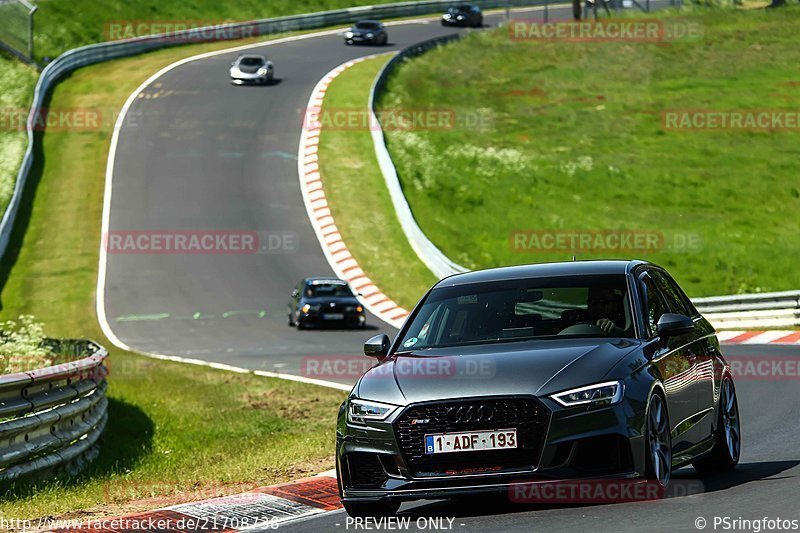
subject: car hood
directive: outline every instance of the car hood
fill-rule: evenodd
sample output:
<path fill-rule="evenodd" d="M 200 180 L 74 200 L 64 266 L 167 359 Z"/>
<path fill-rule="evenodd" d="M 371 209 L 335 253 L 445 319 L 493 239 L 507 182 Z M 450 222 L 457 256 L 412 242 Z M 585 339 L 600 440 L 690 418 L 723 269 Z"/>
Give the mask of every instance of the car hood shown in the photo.
<path fill-rule="evenodd" d="M 253 66 L 247 65 L 240 65 L 236 67 L 233 67 L 237 69 L 241 72 L 247 74 L 253 74 L 257 73 L 259 69 L 267 67 L 264 65 L 257 65 Z"/>
<path fill-rule="evenodd" d="M 366 372 L 359 382 L 356 393 L 359 398 L 376 400 L 401 405 L 426 401 L 477 396 L 510 395 L 534 395 L 541 396 L 601 381 L 618 362 L 641 343 L 627 339 L 578 339 L 574 340 L 542 340 L 477 346 L 423 350 L 392 357 Z"/>

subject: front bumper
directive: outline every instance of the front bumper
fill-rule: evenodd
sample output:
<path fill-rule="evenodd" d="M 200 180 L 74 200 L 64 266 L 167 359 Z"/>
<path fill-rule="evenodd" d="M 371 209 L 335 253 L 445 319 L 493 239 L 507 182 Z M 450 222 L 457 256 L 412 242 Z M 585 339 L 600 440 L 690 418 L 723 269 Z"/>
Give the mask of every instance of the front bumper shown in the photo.
<path fill-rule="evenodd" d="M 632 479 L 643 478 L 645 470 L 644 438 L 631 422 L 631 409 L 624 401 L 616 406 L 592 410 L 563 408 L 548 399 L 540 399 L 552 413 L 539 457 L 532 457 L 528 467 L 518 466 L 505 468 L 493 464 L 492 451 L 480 452 L 483 467 L 433 474 L 417 472 L 404 455 L 395 435 L 395 423 L 408 408 L 400 409 L 383 423 L 370 422 L 368 426 L 361 427 L 350 425 L 340 416 L 337 434 L 337 467 L 343 500 L 356 502 L 399 501 L 446 498 L 485 493 L 506 493 L 520 483 L 552 482 L 556 480 L 615 479 Z"/>
<path fill-rule="evenodd" d="M 341 312 L 342 318 L 326 318 L 324 313 L 315 312 L 311 313 L 301 313 L 298 319 L 304 326 L 316 326 L 323 327 L 327 326 L 334 327 L 363 327 L 366 323 L 366 314 L 353 311 L 354 312 Z"/>
<path fill-rule="evenodd" d="M 377 44 L 377 37 L 368 38 L 365 36 L 354 35 L 353 37 L 347 38 L 346 36 L 345 40 L 346 44 Z"/>
<path fill-rule="evenodd" d="M 250 76 L 241 75 L 237 76 L 231 76 L 231 83 L 238 85 L 255 84 L 264 84 L 269 82 L 272 77 L 268 74 L 264 75 Z"/>

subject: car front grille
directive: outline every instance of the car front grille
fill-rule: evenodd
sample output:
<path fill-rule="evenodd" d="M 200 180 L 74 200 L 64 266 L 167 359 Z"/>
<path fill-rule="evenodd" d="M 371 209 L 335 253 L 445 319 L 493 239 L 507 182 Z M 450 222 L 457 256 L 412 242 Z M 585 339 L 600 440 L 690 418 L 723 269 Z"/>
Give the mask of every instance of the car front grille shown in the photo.
<path fill-rule="evenodd" d="M 530 397 L 470 399 L 412 405 L 403 412 L 394 425 L 395 431 L 402 454 L 412 476 L 421 477 L 497 472 L 512 469 L 534 469 L 537 465 L 550 421 L 550 411 L 535 398 Z M 426 434 L 506 429 L 516 428 L 518 445 L 517 449 L 458 452 L 442 454 L 425 454 L 424 449 L 424 438 Z M 452 412 L 460 407 L 467 409 L 473 406 L 473 413 L 491 411 L 492 415 L 488 421 L 485 416 L 476 416 L 477 420 L 453 421 Z"/>

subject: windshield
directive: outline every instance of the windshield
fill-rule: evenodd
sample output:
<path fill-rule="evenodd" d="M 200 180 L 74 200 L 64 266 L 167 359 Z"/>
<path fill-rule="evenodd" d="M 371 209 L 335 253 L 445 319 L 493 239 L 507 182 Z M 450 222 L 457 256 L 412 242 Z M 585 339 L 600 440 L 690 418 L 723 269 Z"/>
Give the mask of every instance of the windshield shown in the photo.
<path fill-rule="evenodd" d="M 240 61 L 240 66 L 259 66 L 264 64 L 264 59 L 257 57 L 243 57 Z"/>
<path fill-rule="evenodd" d="M 375 30 L 379 29 L 379 24 L 372 22 L 359 22 L 354 26 L 358 29 L 367 30 Z"/>
<path fill-rule="evenodd" d="M 470 11 L 470 6 L 458 6 L 449 8 L 449 12 L 452 13 L 466 13 Z"/>
<path fill-rule="evenodd" d="M 427 298 L 402 339 L 399 351 L 557 337 L 633 337 L 633 329 L 625 276 L 619 275 L 594 276 L 540 278 L 483 283 L 433 289 Z"/>
<path fill-rule="evenodd" d="M 314 298 L 317 297 L 350 297 L 354 296 L 348 285 L 337 283 L 321 283 L 317 284 L 313 284 L 306 287 L 306 296 Z"/>

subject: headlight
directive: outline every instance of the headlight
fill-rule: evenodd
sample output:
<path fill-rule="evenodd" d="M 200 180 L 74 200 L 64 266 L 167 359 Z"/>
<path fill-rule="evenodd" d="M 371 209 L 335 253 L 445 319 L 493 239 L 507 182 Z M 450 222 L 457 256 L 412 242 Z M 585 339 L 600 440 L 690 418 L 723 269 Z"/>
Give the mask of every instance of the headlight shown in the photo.
<path fill-rule="evenodd" d="M 366 37 L 369 39 L 372 39 L 374 36 L 374 34 L 372 33 L 367 33 Z"/>
<path fill-rule="evenodd" d="M 389 415 L 397 409 L 397 406 L 371 401 L 353 399 L 349 401 L 348 410 L 348 422 L 356 424 L 364 424 L 366 420 L 374 420 L 378 421 L 386 419 Z"/>
<path fill-rule="evenodd" d="M 302 312 L 307 313 L 310 311 L 319 311 L 320 307 L 321 307 L 320 304 L 310 305 L 311 304 L 306 304 L 301 308 Z"/>
<path fill-rule="evenodd" d="M 351 31 L 349 31 L 345 33 L 345 37 L 348 38 L 348 39 L 353 37 L 354 35 L 355 34 Z"/>
<path fill-rule="evenodd" d="M 563 406 L 568 407 L 572 407 L 584 405 L 601 406 L 606 406 L 615 404 L 621 401 L 624 394 L 624 383 L 621 381 L 612 381 L 578 388 L 551 395 L 551 398 Z"/>

